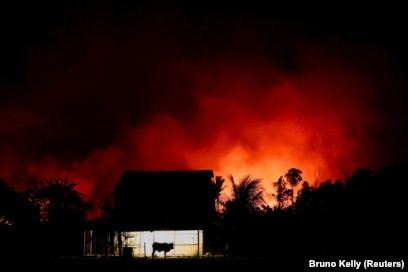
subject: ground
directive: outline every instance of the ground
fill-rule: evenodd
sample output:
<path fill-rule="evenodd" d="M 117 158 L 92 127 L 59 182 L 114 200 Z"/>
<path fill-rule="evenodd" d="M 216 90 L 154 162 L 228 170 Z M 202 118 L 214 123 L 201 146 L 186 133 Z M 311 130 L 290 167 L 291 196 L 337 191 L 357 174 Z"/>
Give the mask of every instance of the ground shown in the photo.
<path fill-rule="evenodd" d="M 302 266 L 300 263 L 293 262 L 286 260 L 262 259 L 234 259 L 212 258 L 167 258 L 166 260 L 162 258 L 149 259 L 125 259 L 117 257 L 107 259 L 103 258 L 69 258 L 47 259 L 38 259 L 26 261 L 20 261 L 15 258 L 13 267 L 17 269 L 21 264 L 21 268 L 30 267 L 30 270 L 55 271 L 74 271 L 78 269 L 92 271 L 118 271 L 122 269 L 128 269 L 139 272 L 148 271 L 165 271 L 169 272 L 174 271 L 193 271 L 197 272 L 206 271 L 214 272 L 219 271 L 243 271 L 248 270 L 252 272 L 258 271 L 291 271 L 295 268 Z M 305 266 L 308 264 L 305 261 Z"/>

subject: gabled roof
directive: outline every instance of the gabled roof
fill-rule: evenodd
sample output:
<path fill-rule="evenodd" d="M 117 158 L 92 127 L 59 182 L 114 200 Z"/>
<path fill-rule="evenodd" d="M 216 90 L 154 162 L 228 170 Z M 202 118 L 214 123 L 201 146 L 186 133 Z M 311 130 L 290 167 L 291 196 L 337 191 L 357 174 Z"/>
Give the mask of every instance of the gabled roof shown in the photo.
<path fill-rule="evenodd" d="M 211 220 L 215 213 L 214 200 L 212 192 L 212 180 L 214 175 L 212 170 L 188 170 L 182 171 L 167 170 L 163 171 L 124 171 L 116 186 L 112 192 L 115 198 L 116 221 L 125 228 L 132 229 L 177 229 L 197 227 L 207 223 Z"/>
<path fill-rule="evenodd" d="M 185 185 L 192 188 L 202 186 L 200 181 L 212 179 L 214 175 L 212 170 L 172 170 L 150 171 L 127 170 L 129 171 L 124 171 L 119 181 L 112 192 L 114 196 L 128 190 L 145 190 L 150 189 L 155 190 L 160 186 L 171 187 Z"/>

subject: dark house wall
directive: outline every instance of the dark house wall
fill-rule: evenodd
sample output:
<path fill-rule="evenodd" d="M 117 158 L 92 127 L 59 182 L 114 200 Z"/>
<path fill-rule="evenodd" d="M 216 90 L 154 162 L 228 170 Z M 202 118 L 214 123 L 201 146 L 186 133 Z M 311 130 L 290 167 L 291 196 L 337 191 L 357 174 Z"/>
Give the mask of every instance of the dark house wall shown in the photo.
<path fill-rule="evenodd" d="M 142 230 L 165 229 L 197 229 L 211 223 L 215 215 L 214 199 L 212 195 L 212 179 L 214 175 L 212 170 L 196 170 L 194 171 L 125 171 L 122 175 L 117 185 L 114 189 L 113 193 L 115 200 L 115 212 L 114 221 L 118 228 L 124 230 Z"/>

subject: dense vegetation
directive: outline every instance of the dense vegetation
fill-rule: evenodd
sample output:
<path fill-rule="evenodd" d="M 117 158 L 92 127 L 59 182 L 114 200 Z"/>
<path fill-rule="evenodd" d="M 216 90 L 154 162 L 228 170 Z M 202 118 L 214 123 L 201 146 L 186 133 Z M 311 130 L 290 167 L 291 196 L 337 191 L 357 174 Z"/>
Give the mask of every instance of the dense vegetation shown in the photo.
<path fill-rule="evenodd" d="M 407 211 L 407 198 L 404 184 L 407 180 L 407 167 L 403 165 L 395 165 L 376 171 L 369 169 L 357 169 L 351 176 L 345 175 L 343 180 L 327 180 L 314 187 L 302 178 L 302 171 L 294 167 L 272 184 L 275 189 L 274 197 L 276 205 L 270 206 L 266 205 L 261 179 L 246 176 L 237 181 L 232 177 L 215 177 L 214 182 L 214 201 L 217 212 L 216 224 L 225 227 L 222 242 L 213 246 L 214 252 L 226 250 L 224 253 L 232 257 L 315 258 L 324 256 L 357 258 L 358 257 L 383 257 L 396 258 L 402 255 L 401 249 L 407 245 L 407 224 L 405 218 Z M 0 179 L 0 256 L 14 256 L 22 254 L 53 256 L 77 256 L 82 254 L 82 231 L 87 213 L 93 208 L 76 189 L 76 183 L 63 178 L 44 179 L 33 185 L 28 191 L 18 192 Z M 224 202 L 218 199 L 228 183 L 232 186 L 232 195 Z M 112 209 L 105 207 L 106 211 L 112 213 Z"/>

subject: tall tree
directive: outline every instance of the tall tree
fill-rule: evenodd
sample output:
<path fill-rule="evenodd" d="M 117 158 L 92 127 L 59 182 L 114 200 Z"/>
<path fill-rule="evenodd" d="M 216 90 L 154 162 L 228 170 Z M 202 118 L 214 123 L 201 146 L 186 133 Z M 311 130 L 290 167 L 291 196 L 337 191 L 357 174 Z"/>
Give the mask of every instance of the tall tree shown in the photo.
<path fill-rule="evenodd" d="M 292 194 L 291 198 L 292 206 L 293 206 L 295 200 L 294 198 L 294 194 L 295 188 L 302 180 L 302 175 L 301 177 L 302 172 L 301 170 L 294 168 L 292 168 L 288 170 L 288 171 L 285 175 L 285 177 L 287 181 L 290 185 L 292 189 Z"/>
<path fill-rule="evenodd" d="M 263 198 L 264 189 L 259 178 L 253 178 L 249 175 L 243 176 L 237 183 L 234 179 L 232 175 L 227 178 L 230 180 L 232 189 L 232 195 L 230 199 L 225 202 L 224 218 L 228 231 L 227 230 L 228 256 L 237 256 L 250 255 L 254 253 L 252 249 L 257 248 L 259 239 L 254 239 L 254 233 L 259 233 L 261 207 L 265 202 Z"/>
<path fill-rule="evenodd" d="M 221 176 L 216 176 L 215 181 L 213 184 L 213 190 L 214 198 L 216 201 L 217 211 L 219 214 L 220 200 L 221 192 L 225 189 L 226 185 L 225 184 L 225 178 L 224 178 Z"/>
<path fill-rule="evenodd" d="M 76 190 L 77 183 L 73 182 L 66 178 L 54 178 L 52 179 L 42 179 L 37 183 L 33 183 L 30 189 L 26 192 L 31 202 L 40 210 L 41 222 L 41 228 L 38 237 L 40 240 L 39 245 L 42 249 L 43 254 L 55 256 L 65 256 L 82 254 L 83 246 L 83 225 L 88 211 L 92 206 L 84 200 L 84 196 Z"/>
<path fill-rule="evenodd" d="M 294 206 L 295 212 L 299 212 L 304 214 L 310 212 L 313 208 L 313 196 L 315 188 L 309 185 L 310 184 L 306 181 L 305 180 L 302 184 L 301 188 L 298 192 L 296 201 Z"/>
<path fill-rule="evenodd" d="M 225 205 L 226 209 L 226 213 L 232 215 L 247 215 L 255 213 L 260 211 L 260 205 L 264 204 L 265 202 L 263 198 L 264 189 L 261 183 L 262 179 L 257 178 L 253 178 L 249 175 L 245 175 L 238 183 L 235 182 L 233 176 L 231 175 L 228 177 L 231 182 L 232 188 L 232 199 L 228 200 Z"/>
<path fill-rule="evenodd" d="M 282 175 L 277 181 L 273 183 L 273 187 L 274 186 L 276 190 L 276 194 L 275 197 L 277 201 L 277 209 L 281 210 L 286 209 L 289 205 L 288 203 L 292 192 L 291 190 L 287 188 L 287 183 L 285 179 L 284 179 Z"/>
<path fill-rule="evenodd" d="M 51 224 L 82 223 L 84 220 L 87 213 L 92 206 L 84 200 L 84 196 L 75 189 L 78 184 L 66 178 L 59 178 L 48 179 L 44 178 L 39 181 L 38 184 L 32 183 L 30 188 L 27 192 L 30 200 L 35 206 L 39 208 L 42 222 Z"/>

